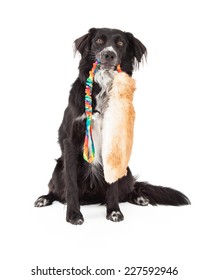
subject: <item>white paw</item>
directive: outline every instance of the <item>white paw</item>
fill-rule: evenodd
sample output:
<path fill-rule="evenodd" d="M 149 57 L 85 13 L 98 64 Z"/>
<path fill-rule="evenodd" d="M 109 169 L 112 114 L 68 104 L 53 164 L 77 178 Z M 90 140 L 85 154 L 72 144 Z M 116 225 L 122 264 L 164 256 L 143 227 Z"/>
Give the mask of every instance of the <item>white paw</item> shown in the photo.
<path fill-rule="evenodd" d="M 37 207 L 43 207 L 47 205 L 48 205 L 49 200 L 45 198 L 39 198 L 35 201 L 34 206 Z"/>
<path fill-rule="evenodd" d="M 114 222 L 118 222 L 123 220 L 124 218 L 123 214 L 119 211 L 112 211 L 108 217 L 106 218 Z"/>
<path fill-rule="evenodd" d="M 138 196 L 140 197 L 137 197 L 136 201 L 135 199 L 136 204 L 144 206 L 147 206 L 149 203 L 149 199 L 146 198 L 142 196 Z"/>

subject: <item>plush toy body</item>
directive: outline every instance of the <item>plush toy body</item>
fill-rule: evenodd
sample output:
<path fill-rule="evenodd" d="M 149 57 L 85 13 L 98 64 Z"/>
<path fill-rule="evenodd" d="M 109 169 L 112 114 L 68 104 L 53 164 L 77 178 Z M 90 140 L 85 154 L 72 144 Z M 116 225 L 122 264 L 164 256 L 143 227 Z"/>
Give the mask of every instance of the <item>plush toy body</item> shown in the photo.
<path fill-rule="evenodd" d="M 104 171 L 104 175 L 106 182 L 113 183 L 127 174 L 127 169 L 131 154 L 133 142 L 133 137 L 135 113 L 133 105 L 133 96 L 135 89 L 135 81 L 127 74 L 121 71 L 120 64 L 117 68 L 118 73 L 113 73 L 114 78 L 112 82 L 111 89 L 107 92 L 108 98 L 108 102 L 103 119 L 101 140 L 102 144 L 102 159 Z M 84 142 L 83 155 L 84 159 L 90 163 L 93 163 L 96 151 L 94 145 L 93 137 L 92 112 L 92 93 L 94 74 L 99 70 L 99 63 L 97 60 L 93 65 L 93 69 L 89 72 L 89 76 L 86 83 L 85 96 L 86 129 L 85 141 Z"/>
<path fill-rule="evenodd" d="M 109 93 L 109 97 L 108 106 L 105 112 L 103 121 L 102 138 L 102 157 L 104 170 L 104 174 L 105 180 L 109 183 L 113 183 L 127 174 L 127 169 L 131 154 L 133 142 L 134 122 L 135 117 L 135 113 L 133 105 L 133 96 L 135 89 L 135 82 L 130 76 L 123 72 L 122 72 L 115 75 L 113 82 L 112 87 Z"/>

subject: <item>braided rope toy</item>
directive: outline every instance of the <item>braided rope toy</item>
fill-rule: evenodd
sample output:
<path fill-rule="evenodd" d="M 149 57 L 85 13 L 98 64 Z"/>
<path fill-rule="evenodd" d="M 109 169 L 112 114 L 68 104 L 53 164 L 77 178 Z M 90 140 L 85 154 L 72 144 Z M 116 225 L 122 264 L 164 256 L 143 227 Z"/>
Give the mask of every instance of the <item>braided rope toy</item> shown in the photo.
<path fill-rule="evenodd" d="M 93 67 L 92 68 L 89 72 L 89 76 L 86 81 L 85 94 L 85 105 L 86 123 L 86 127 L 84 144 L 83 151 L 83 157 L 88 163 L 92 163 L 94 159 L 95 155 L 95 151 L 93 139 L 92 134 L 92 93 L 94 77 L 95 73 L 97 72 L 100 67 L 100 63 L 97 59 L 96 62 L 93 63 Z M 117 70 L 120 74 L 121 70 L 120 64 L 118 64 L 117 66 Z"/>

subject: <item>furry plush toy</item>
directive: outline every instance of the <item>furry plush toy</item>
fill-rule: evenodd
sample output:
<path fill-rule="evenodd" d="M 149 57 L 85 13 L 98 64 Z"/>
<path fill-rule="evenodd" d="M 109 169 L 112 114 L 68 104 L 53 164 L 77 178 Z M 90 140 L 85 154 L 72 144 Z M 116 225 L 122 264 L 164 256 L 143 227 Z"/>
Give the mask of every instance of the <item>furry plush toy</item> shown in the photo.
<path fill-rule="evenodd" d="M 116 74 L 112 84 L 112 87 L 108 94 L 109 96 L 108 106 L 106 110 L 104 115 L 102 135 L 102 155 L 104 171 L 104 175 L 106 182 L 113 183 L 127 174 L 127 169 L 131 154 L 133 142 L 134 125 L 135 113 L 133 105 L 133 97 L 135 89 L 135 80 L 133 79 L 127 74 L 122 72 Z"/>
<path fill-rule="evenodd" d="M 109 72 L 110 76 L 114 77 L 110 89 L 107 94 L 108 96 L 108 104 L 103 118 L 102 139 L 102 156 L 105 180 L 109 183 L 113 183 L 127 174 L 127 169 L 131 154 L 133 141 L 133 137 L 135 113 L 133 105 L 133 96 L 135 89 L 135 81 L 127 74 L 121 71 L 120 64 L 116 67 L 118 72 L 113 71 Z M 97 60 L 93 65 L 86 83 L 85 94 L 86 129 L 86 130 L 83 154 L 84 159 L 90 163 L 92 163 L 94 159 L 96 151 L 95 151 L 92 133 L 92 92 L 94 76 L 100 67 L 100 64 Z"/>

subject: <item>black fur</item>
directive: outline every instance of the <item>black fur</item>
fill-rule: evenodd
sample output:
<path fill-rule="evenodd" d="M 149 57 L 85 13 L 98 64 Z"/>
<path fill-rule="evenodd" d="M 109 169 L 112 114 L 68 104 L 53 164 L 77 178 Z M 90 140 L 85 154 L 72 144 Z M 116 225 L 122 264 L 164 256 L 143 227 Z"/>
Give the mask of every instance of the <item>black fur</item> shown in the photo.
<path fill-rule="evenodd" d="M 166 205 L 184 205 L 190 203 L 189 199 L 180 192 L 173 189 L 155 186 L 144 182 L 136 182 L 129 168 L 126 176 L 111 185 L 104 180 L 103 169 L 101 164 L 95 165 L 87 163 L 83 158 L 83 147 L 85 132 L 85 120 L 80 118 L 85 112 L 84 106 L 85 86 L 86 80 L 93 63 L 98 55 L 102 59 L 102 50 L 107 47 L 111 46 L 115 51 L 110 62 L 105 56 L 102 62 L 104 68 L 112 68 L 120 62 L 122 71 L 132 75 L 133 69 L 141 60 L 146 53 L 146 49 L 144 45 L 130 33 L 119 31 L 121 30 L 102 28 L 101 29 L 91 28 L 88 33 L 75 41 L 76 50 L 81 53 L 81 58 L 79 66 L 79 75 L 74 83 L 70 92 L 68 105 L 64 113 L 64 117 L 61 125 L 59 129 L 59 143 L 61 148 L 62 154 L 58 160 L 51 179 L 49 183 L 49 191 L 48 195 L 39 197 L 35 202 L 35 206 L 38 207 L 49 205 L 55 200 L 62 202 L 67 204 L 66 220 L 73 224 L 82 224 L 84 220 L 80 210 L 80 205 L 98 203 L 106 204 L 107 210 L 107 219 L 114 221 L 121 221 L 124 217 L 119 208 L 119 202 L 128 202 L 136 204 L 145 205 L 149 203 L 153 205 L 161 204 Z M 94 83 L 93 90 L 93 109 L 95 113 L 96 103 L 95 97 L 99 94 L 101 89 L 98 83 Z"/>

